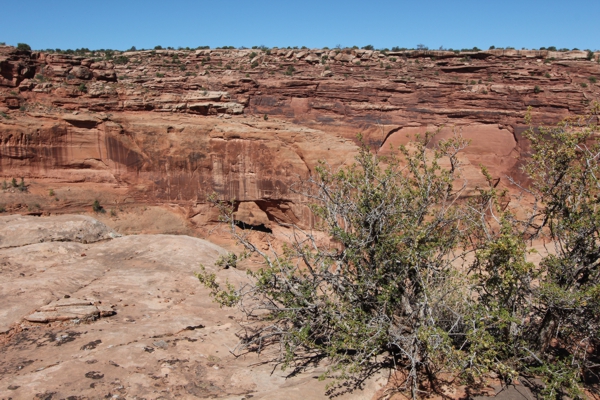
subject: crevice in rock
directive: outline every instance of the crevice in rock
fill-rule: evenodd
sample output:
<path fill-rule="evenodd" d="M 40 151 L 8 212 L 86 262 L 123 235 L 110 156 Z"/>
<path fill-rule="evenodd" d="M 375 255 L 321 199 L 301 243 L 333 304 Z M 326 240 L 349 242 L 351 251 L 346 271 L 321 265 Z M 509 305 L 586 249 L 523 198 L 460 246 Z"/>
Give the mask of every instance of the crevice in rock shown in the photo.
<path fill-rule="evenodd" d="M 234 221 L 234 222 L 236 226 L 242 229 L 247 230 L 251 230 L 263 232 L 271 234 L 273 233 L 272 229 L 271 229 L 267 227 L 263 224 L 254 225 L 237 220 Z"/>

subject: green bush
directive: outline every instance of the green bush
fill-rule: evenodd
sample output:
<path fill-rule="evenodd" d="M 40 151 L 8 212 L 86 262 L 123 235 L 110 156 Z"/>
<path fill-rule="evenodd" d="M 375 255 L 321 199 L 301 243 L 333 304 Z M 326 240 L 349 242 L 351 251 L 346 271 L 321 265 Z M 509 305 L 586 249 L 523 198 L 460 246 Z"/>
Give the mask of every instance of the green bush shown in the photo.
<path fill-rule="evenodd" d="M 587 52 L 587 57 L 586 55 L 587 60 L 592 61 L 594 56 L 594 52 L 590 50 L 590 51 Z"/>
<path fill-rule="evenodd" d="M 23 43 L 19 43 L 18 42 L 17 47 L 18 50 L 31 51 L 31 47 L 27 44 Z"/>
<path fill-rule="evenodd" d="M 92 208 L 94 212 L 99 213 L 104 213 L 105 211 L 105 209 L 101 206 L 99 201 L 97 200 L 95 200 L 92 205 Z"/>
<path fill-rule="evenodd" d="M 588 79 L 590 83 L 595 84 L 597 82 L 597 78 L 594 76 L 590 76 Z"/>
<path fill-rule="evenodd" d="M 540 93 L 542 91 L 540 87 L 537 85 L 535 85 L 534 88 L 533 92 L 537 94 Z"/>
<path fill-rule="evenodd" d="M 237 267 L 237 263 L 238 259 L 237 255 L 234 253 L 230 252 L 225 255 L 220 256 L 215 262 L 215 266 L 222 268 L 222 269 L 235 268 Z"/>
<path fill-rule="evenodd" d="M 21 181 L 17 187 L 19 191 L 24 192 L 25 192 L 29 189 L 28 188 L 25 183 L 24 178 L 21 178 Z M 14 179 L 13 177 L 13 179 L 13 187 L 15 182 Z"/>
<path fill-rule="evenodd" d="M 113 59 L 113 62 L 116 64 L 123 65 L 128 64 L 130 60 L 129 57 L 122 55 L 119 56 Z"/>
<path fill-rule="evenodd" d="M 79 87 L 78 85 L 78 90 L 83 93 L 87 93 L 88 91 L 88 89 L 86 85 L 84 84 L 86 83 L 80 83 Z"/>
<path fill-rule="evenodd" d="M 294 66 L 290 65 L 289 65 L 287 69 L 284 73 L 285 75 L 292 76 L 296 70 Z"/>
<path fill-rule="evenodd" d="M 318 231 L 327 232 L 331 245 L 326 245 L 310 231 L 294 226 L 294 239 L 279 252 L 254 245 L 235 224 L 233 204 L 210 199 L 218 208 L 236 240 L 265 261 L 261 269 L 249 272 L 249 282 L 240 288 L 218 282 L 203 266 L 197 276 L 222 306 L 237 306 L 248 316 L 239 349 L 259 352 L 271 343 L 280 346 L 275 360 L 295 372 L 327 358 L 328 369 L 322 376 L 341 380 L 340 390 L 356 386 L 381 368 L 402 369 L 397 389 L 416 400 L 424 388 L 434 392 L 448 372 L 471 388 L 481 384 L 489 373 L 508 383 L 520 376 L 540 379 L 541 385 L 533 388 L 538 399 L 582 398 L 584 384 L 593 385 L 600 372 L 600 241 L 599 128 L 597 124 L 598 104 L 589 118 L 571 118 L 551 127 L 533 125 L 528 111 L 524 136 L 530 143 L 531 157 L 522 170 L 527 179 L 532 208 L 506 207 L 510 194 L 497 188 L 495 179 L 484 167 L 481 172 L 486 182 L 466 197 L 459 153 L 469 144 L 458 134 L 446 140 L 436 140 L 436 133 L 428 133 L 386 157 L 371 153 L 366 143 L 360 147 L 355 164 L 332 170 L 324 161 L 316 167 L 314 175 L 290 188 L 310 200 Z M 554 249 L 534 263 L 529 260 L 531 239 L 544 239 Z"/>

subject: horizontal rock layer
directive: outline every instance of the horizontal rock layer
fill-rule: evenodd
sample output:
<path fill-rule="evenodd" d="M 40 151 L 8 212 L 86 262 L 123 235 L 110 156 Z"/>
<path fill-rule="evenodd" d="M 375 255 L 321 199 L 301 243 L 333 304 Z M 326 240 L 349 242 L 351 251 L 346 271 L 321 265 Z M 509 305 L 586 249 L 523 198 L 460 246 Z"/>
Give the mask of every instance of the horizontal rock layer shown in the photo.
<path fill-rule="evenodd" d="M 0 172 L 5 178 L 20 177 L 42 180 L 109 183 L 127 188 L 138 201 L 201 204 L 212 191 L 224 198 L 253 203 L 271 220 L 301 221 L 309 215 L 290 186 L 299 179 L 307 177 L 321 158 L 334 167 L 351 162 L 356 151 L 356 134 L 361 131 L 368 145 L 388 151 L 390 145 L 402 144 L 408 136 L 445 126 L 442 136 L 451 134 L 453 129 L 472 141 L 462 160 L 471 183 L 479 181 L 478 166 L 484 163 L 497 178 L 520 175 L 519 165 L 528 148 L 522 138 L 524 112 L 531 106 L 535 122 L 551 123 L 569 115 L 582 114 L 600 97 L 597 79 L 600 75 L 599 55 L 576 51 L 566 52 L 499 50 L 458 54 L 444 51 L 382 52 L 366 50 L 313 50 L 303 49 L 174 51 L 170 50 L 127 52 L 108 59 L 102 54 L 82 56 L 22 52 L 10 47 L 0 47 Z"/>

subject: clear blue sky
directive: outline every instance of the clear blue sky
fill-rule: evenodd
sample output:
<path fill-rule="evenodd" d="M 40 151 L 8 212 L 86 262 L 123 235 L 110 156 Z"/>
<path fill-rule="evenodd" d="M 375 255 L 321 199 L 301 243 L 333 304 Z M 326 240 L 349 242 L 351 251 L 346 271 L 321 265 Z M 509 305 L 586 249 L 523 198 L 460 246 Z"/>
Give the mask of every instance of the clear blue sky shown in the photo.
<path fill-rule="evenodd" d="M 146 0 L 142 1 L 130 0 L 75 1 L 69 0 L 5 0 L 0 7 L 0 41 L 14 46 L 19 42 L 27 43 L 34 49 L 57 48 L 64 49 L 86 47 L 92 49 L 107 48 L 124 50 L 134 46 L 138 48 L 152 48 L 157 45 L 179 47 L 207 45 L 212 47 L 265 45 L 270 47 L 305 46 L 309 47 L 360 46 L 371 44 L 377 48 L 412 47 L 423 44 L 432 48 L 469 48 L 476 46 L 486 50 L 491 44 L 497 47 L 534 48 L 553 46 L 560 48 L 600 49 L 600 0 L 475 0 L 414 0 L 410 1 L 366 0 L 303 0 L 299 1 L 273 0 L 220 0 Z"/>

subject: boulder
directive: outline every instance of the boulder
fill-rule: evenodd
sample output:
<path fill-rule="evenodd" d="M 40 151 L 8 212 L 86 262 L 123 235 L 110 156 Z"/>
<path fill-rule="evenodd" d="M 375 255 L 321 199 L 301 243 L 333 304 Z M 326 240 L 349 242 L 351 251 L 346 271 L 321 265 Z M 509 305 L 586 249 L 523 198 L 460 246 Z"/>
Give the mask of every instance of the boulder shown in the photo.
<path fill-rule="evenodd" d="M 92 72 L 95 79 L 103 81 L 116 82 L 117 78 L 116 74 L 114 70 L 102 70 L 94 69 Z"/>
<path fill-rule="evenodd" d="M 84 66 L 75 66 L 71 71 L 71 72 L 75 77 L 79 79 L 88 80 L 92 78 L 92 73 L 88 67 Z"/>

